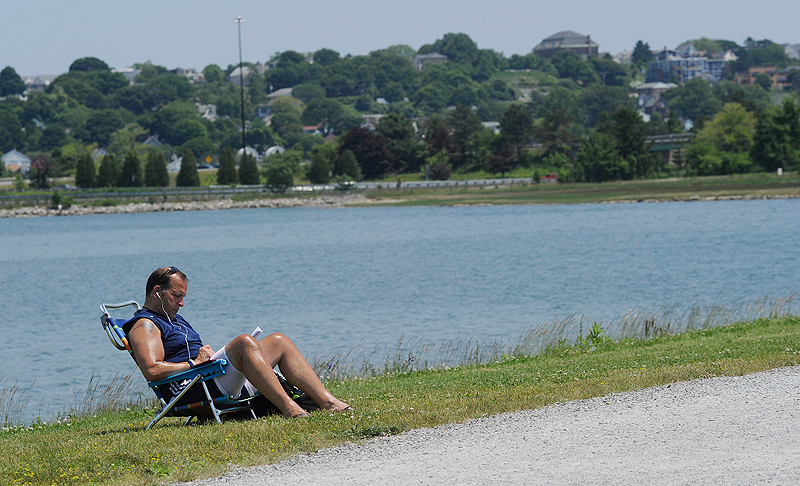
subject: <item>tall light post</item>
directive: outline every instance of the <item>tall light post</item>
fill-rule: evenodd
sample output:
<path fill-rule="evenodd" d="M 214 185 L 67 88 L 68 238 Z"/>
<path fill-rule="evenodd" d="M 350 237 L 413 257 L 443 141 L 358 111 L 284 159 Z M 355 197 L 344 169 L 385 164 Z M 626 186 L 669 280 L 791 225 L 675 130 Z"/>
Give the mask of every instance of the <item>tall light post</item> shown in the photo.
<path fill-rule="evenodd" d="M 241 16 L 237 16 L 234 21 L 237 25 L 238 30 L 239 52 L 239 57 L 240 81 L 241 103 L 242 138 L 242 157 L 246 156 L 246 138 L 245 121 L 244 98 L 244 90 L 243 86 L 244 76 L 242 62 L 241 32 L 241 24 L 245 21 Z"/>

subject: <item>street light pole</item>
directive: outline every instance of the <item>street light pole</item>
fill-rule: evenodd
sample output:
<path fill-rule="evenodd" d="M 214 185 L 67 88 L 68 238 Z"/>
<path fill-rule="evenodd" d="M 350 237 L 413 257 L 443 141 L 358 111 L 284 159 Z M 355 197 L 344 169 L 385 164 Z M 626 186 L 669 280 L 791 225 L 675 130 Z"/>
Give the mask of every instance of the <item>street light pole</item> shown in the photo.
<path fill-rule="evenodd" d="M 241 24 L 245 21 L 241 16 L 237 16 L 234 21 L 237 25 L 238 30 L 239 54 L 240 81 L 241 103 L 242 138 L 242 157 L 246 156 L 246 138 L 245 121 L 244 98 L 244 91 L 243 84 L 244 78 L 242 58 L 241 35 Z"/>

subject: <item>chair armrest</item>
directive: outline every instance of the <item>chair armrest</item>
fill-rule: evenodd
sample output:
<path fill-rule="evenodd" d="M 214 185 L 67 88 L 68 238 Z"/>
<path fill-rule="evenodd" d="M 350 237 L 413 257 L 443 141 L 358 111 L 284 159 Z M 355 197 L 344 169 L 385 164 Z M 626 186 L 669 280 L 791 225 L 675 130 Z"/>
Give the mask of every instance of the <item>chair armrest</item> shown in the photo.
<path fill-rule="evenodd" d="M 200 374 L 200 381 L 205 381 L 218 376 L 225 374 L 224 368 L 227 364 L 226 360 L 222 359 L 211 361 L 207 361 L 191 369 L 160 380 L 148 382 L 148 386 L 152 388 L 177 381 L 187 380 L 191 380 Z"/>

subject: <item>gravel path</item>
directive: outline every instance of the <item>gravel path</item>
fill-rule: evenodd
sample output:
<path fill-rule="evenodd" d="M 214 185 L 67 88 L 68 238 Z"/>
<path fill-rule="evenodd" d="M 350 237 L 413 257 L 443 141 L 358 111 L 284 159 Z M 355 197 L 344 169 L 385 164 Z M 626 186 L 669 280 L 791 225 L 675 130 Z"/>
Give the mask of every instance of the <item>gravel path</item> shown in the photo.
<path fill-rule="evenodd" d="M 286 484 L 344 484 L 351 485 L 484 484 L 497 481 L 505 484 L 702 485 L 800 485 L 800 365 L 746 376 L 705 379 L 550 406 L 543 409 L 511 413 L 402 434 L 307 454 L 273 465 L 237 469 L 222 477 L 190 483 L 195 486 Z"/>

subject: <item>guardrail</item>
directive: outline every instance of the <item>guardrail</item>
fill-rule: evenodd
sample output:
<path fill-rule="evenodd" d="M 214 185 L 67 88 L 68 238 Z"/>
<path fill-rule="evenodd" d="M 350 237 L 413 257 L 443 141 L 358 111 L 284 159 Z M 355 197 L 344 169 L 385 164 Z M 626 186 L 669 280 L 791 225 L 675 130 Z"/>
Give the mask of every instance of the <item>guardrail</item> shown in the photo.
<path fill-rule="evenodd" d="M 14 194 L 0 195 L 0 206 L 19 206 L 50 205 L 52 193 L 56 190 L 60 191 L 62 198 L 68 198 L 77 203 L 111 201 L 115 204 L 136 201 L 161 202 L 200 199 L 221 199 L 239 196 L 253 196 L 261 194 L 272 194 L 271 190 L 264 185 L 250 186 L 212 186 L 185 188 L 157 188 L 105 191 L 56 188 L 31 194 Z M 438 181 L 358 182 L 344 187 L 339 184 L 319 184 L 295 186 L 287 189 L 286 193 L 328 193 L 344 189 L 354 190 L 403 189 L 458 187 L 507 186 L 532 183 L 533 178 L 495 178 L 491 179 L 456 180 Z"/>

